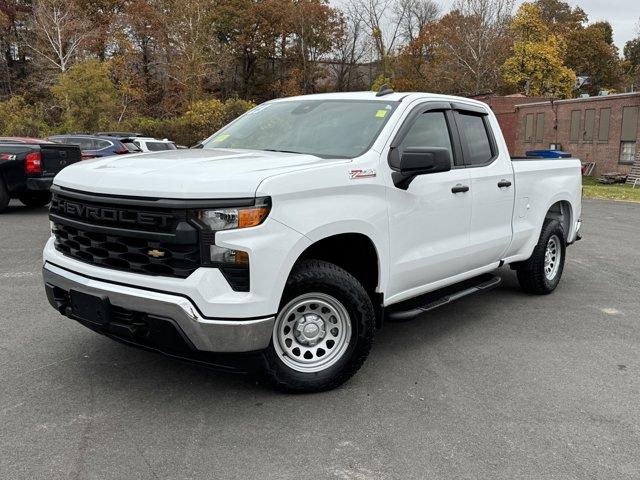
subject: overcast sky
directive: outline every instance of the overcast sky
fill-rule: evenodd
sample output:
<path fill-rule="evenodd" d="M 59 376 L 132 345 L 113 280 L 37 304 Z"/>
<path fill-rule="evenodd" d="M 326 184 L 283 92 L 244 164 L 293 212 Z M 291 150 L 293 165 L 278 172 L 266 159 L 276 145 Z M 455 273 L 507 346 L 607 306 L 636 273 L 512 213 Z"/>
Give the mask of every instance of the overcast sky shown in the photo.
<path fill-rule="evenodd" d="M 590 22 L 602 20 L 608 20 L 612 25 L 614 33 L 614 41 L 619 48 L 621 54 L 625 43 L 637 35 L 637 28 L 640 17 L 640 0 L 583 0 L 579 1 L 571 0 L 564 0 L 572 6 L 579 6 L 587 13 Z M 436 0 L 444 12 L 448 11 L 455 0 Z M 347 4 L 350 0 L 330 0 L 334 5 L 341 6 Z M 525 0 L 516 0 L 516 6 L 523 2 Z"/>

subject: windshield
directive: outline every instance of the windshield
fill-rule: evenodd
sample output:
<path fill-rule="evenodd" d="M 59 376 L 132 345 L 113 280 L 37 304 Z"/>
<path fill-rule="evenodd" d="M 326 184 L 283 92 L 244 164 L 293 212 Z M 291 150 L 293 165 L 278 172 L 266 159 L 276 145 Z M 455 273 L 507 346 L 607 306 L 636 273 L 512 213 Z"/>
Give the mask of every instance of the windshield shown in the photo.
<path fill-rule="evenodd" d="M 248 112 L 204 142 L 203 148 L 225 148 L 276 151 L 310 154 L 327 158 L 354 158 L 368 150 L 395 109 L 398 102 L 365 101 L 351 100 L 297 100 L 270 103 L 259 106 Z"/>

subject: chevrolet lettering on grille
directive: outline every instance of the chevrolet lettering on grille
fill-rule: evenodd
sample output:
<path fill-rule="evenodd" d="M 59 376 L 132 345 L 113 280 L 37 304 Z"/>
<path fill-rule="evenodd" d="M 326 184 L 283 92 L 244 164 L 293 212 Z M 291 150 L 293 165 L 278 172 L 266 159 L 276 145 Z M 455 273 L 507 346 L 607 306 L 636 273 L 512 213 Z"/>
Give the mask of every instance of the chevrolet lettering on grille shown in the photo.
<path fill-rule="evenodd" d="M 144 225 L 158 227 L 164 227 L 168 226 L 172 216 L 167 214 L 126 210 L 115 208 L 85 205 L 81 203 L 73 202 L 64 199 L 54 198 L 50 209 L 55 212 L 73 217 L 105 222 L 115 222 Z"/>

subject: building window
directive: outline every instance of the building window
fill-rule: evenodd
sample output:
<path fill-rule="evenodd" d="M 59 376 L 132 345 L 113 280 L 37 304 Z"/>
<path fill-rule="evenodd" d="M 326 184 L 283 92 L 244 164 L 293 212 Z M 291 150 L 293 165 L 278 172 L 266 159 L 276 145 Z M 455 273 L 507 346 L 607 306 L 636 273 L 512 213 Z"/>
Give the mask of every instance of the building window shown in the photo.
<path fill-rule="evenodd" d="M 527 114 L 525 118 L 525 136 L 524 141 L 528 143 L 532 142 L 533 132 L 533 121 L 534 117 L 533 114 Z"/>
<path fill-rule="evenodd" d="M 581 114 L 580 110 L 575 110 L 571 112 L 570 129 L 570 142 L 577 143 L 579 139 L 580 125 L 580 120 Z"/>
<path fill-rule="evenodd" d="M 544 113 L 538 113 L 536 117 L 535 135 L 535 139 L 536 143 L 540 143 L 543 141 L 544 127 Z"/>
<path fill-rule="evenodd" d="M 622 164 L 632 164 L 634 160 L 636 147 L 639 107 L 624 107 L 623 112 L 621 138 L 620 157 L 619 162 Z"/>
<path fill-rule="evenodd" d="M 611 108 L 604 108 L 600 110 L 600 115 L 598 135 L 598 142 L 608 143 L 609 139 L 610 122 L 611 112 Z"/>
<path fill-rule="evenodd" d="M 620 156 L 619 163 L 624 164 L 634 164 L 635 154 L 636 142 L 621 142 Z"/>
<path fill-rule="evenodd" d="M 587 109 L 585 112 L 585 117 L 583 137 L 583 141 L 586 143 L 591 143 L 593 140 L 593 136 L 595 121 L 595 109 Z"/>

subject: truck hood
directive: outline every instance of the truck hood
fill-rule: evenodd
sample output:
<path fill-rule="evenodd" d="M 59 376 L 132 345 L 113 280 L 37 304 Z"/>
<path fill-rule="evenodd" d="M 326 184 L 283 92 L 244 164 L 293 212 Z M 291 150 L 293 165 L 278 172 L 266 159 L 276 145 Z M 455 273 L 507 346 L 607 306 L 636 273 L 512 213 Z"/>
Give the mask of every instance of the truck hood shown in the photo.
<path fill-rule="evenodd" d="M 170 198 L 236 198 L 253 196 L 259 184 L 268 177 L 297 170 L 311 168 L 333 162 L 345 162 L 345 159 L 329 160 L 310 155 L 248 150 L 216 149 L 194 149 L 115 156 L 79 162 L 66 168 L 55 177 L 54 183 L 60 186 L 83 191 L 116 195 L 143 196 Z"/>

